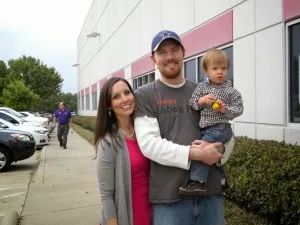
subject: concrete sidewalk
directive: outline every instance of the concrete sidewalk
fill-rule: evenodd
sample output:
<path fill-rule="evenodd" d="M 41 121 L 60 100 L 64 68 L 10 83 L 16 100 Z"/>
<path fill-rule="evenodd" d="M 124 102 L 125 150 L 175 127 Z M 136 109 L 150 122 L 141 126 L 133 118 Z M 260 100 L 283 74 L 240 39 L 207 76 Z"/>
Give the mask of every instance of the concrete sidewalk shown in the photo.
<path fill-rule="evenodd" d="M 21 214 L 20 225 L 74 225 L 95 225 L 99 224 L 100 214 L 100 198 L 97 181 L 96 172 L 96 160 L 92 160 L 93 153 L 93 146 L 72 130 L 71 128 L 68 138 L 67 150 L 60 148 L 56 136 L 56 131 L 53 132 L 50 145 L 43 149 L 41 153 L 41 160 L 38 168 L 31 181 L 24 208 Z"/>

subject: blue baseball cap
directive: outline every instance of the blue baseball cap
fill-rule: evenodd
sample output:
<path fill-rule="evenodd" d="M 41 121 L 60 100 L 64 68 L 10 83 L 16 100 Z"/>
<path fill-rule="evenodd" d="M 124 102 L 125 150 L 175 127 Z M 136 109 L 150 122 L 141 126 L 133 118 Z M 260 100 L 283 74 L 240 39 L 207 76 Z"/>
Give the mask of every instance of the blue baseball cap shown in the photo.
<path fill-rule="evenodd" d="M 184 46 L 183 45 L 180 38 L 177 33 L 176 33 L 172 31 L 166 30 L 162 30 L 164 31 L 161 31 L 155 35 L 152 41 L 151 50 L 151 52 L 153 52 L 157 50 L 157 49 L 164 40 L 171 39 L 175 40 L 176 42 L 182 46 Z"/>

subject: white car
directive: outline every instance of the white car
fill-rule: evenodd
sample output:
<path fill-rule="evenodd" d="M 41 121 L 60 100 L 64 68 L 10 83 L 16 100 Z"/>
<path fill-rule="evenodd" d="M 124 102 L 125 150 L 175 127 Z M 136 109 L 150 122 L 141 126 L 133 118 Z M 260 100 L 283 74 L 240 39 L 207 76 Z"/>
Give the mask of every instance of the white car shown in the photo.
<path fill-rule="evenodd" d="M 47 118 L 34 116 L 32 113 L 33 116 L 28 116 L 26 117 L 22 114 L 18 112 L 11 108 L 7 107 L 0 107 L 0 111 L 4 111 L 9 113 L 26 121 L 31 122 L 37 123 L 41 126 L 49 130 L 50 125 L 49 123 L 49 119 Z"/>
<path fill-rule="evenodd" d="M 29 125 L 39 127 L 41 127 L 39 123 L 34 122 L 30 122 L 26 120 L 20 118 L 14 115 L 2 110 L 0 110 L 0 118 L 11 123 L 16 125 L 17 124 Z"/>
<path fill-rule="evenodd" d="M 31 134 L 32 134 L 33 137 L 36 143 L 36 150 L 41 150 L 43 147 L 44 146 L 49 144 L 48 131 L 48 130 L 42 127 L 37 127 L 26 125 L 16 125 L 2 119 L 0 119 L 0 127 L 3 128 L 8 128 L 12 130 L 25 131 Z"/>
<path fill-rule="evenodd" d="M 38 123 L 30 122 L 15 116 L 11 114 L 4 111 L 0 110 L 0 118 L 11 123 L 15 125 L 24 125 L 37 127 L 47 129 L 43 127 Z M 46 133 L 49 139 L 50 139 L 49 130 L 48 128 Z"/>
<path fill-rule="evenodd" d="M 21 114 L 25 117 L 35 117 L 37 116 L 29 112 L 25 111 L 19 111 L 20 115 Z"/>

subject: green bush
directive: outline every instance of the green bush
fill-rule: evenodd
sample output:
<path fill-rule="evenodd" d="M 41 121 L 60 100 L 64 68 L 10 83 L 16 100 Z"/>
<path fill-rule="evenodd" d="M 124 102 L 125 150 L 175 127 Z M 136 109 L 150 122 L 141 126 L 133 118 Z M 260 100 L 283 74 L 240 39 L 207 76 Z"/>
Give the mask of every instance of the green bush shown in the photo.
<path fill-rule="evenodd" d="M 233 203 L 225 199 L 224 204 L 225 221 L 225 225 L 243 225 L 241 224 L 250 225 L 273 225 L 273 223 L 264 218 L 263 218 L 258 215 L 253 214 L 239 207 Z"/>
<path fill-rule="evenodd" d="M 244 137 L 237 138 L 234 151 L 229 161 L 225 166 L 228 177 L 230 188 L 225 194 L 227 199 L 233 201 L 242 207 L 246 209 L 271 219 L 277 224 L 282 224 L 287 225 L 291 224 L 296 225 L 300 224 L 300 146 L 289 145 L 284 143 L 280 143 L 275 141 L 255 140 Z"/>
<path fill-rule="evenodd" d="M 85 129 L 95 132 L 96 121 L 96 117 L 94 116 L 72 116 L 72 122 L 81 126 Z"/>

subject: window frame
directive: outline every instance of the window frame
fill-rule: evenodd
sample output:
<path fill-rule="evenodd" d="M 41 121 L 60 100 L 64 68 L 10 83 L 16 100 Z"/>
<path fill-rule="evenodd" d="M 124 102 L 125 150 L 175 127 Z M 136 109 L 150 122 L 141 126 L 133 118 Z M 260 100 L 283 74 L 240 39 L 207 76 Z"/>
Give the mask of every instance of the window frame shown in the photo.
<path fill-rule="evenodd" d="M 155 81 L 155 70 L 148 72 L 144 74 L 137 76 L 133 78 L 132 79 L 132 87 L 134 91 L 140 87 L 151 82 Z M 151 80 L 150 78 L 153 73 L 154 75 L 154 80 Z M 146 79 L 145 78 L 147 75 L 147 83 L 144 83 L 144 82 Z M 139 84 L 140 82 L 141 80 L 141 85 Z"/>
<path fill-rule="evenodd" d="M 84 95 L 79 96 L 81 97 L 81 110 L 84 110 L 85 106 L 84 108 L 85 98 L 84 96 L 86 95 Z"/>
<path fill-rule="evenodd" d="M 86 94 L 86 110 L 91 110 L 90 103 L 91 102 L 90 97 L 90 93 Z"/>
<path fill-rule="evenodd" d="M 96 111 L 98 106 L 97 95 L 98 91 L 97 93 L 97 90 L 96 90 L 92 92 L 91 91 L 92 97 L 91 101 L 92 99 L 92 105 L 91 109 L 92 111 Z"/>
<path fill-rule="evenodd" d="M 196 70 L 195 68 L 196 76 L 196 82 L 199 83 L 198 76 L 198 71 L 199 73 L 198 69 L 199 67 L 198 65 L 200 56 L 201 57 L 203 57 L 204 53 L 208 51 L 210 49 L 205 50 L 205 51 L 191 57 L 185 58 L 183 62 L 183 70 L 181 71 L 185 72 L 183 74 L 184 78 L 186 78 L 185 71 L 185 64 L 186 62 L 191 60 L 196 59 L 196 64 L 195 62 Z M 221 50 L 227 48 L 231 47 L 234 48 L 234 45 L 232 41 L 231 43 L 230 43 L 216 47 L 216 48 Z M 233 75 L 233 82 L 234 80 L 234 73 Z M 231 65 L 232 67 L 232 62 Z"/>
<path fill-rule="evenodd" d="M 289 44 L 290 46 L 289 39 L 289 27 L 296 24 L 300 24 L 300 18 L 299 18 L 297 19 L 296 19 L 286 23 L 285 26 L 285 64 L 286 84 L 286 93 L 285 91 L 286 97 L 286 105 L 285 103 L 286 109 L 286 113 L 285 117 L 287 126 L 290 127 L 300 128 L 300 123 L 298 123 L 290 122 L 290 115 L 291 111 L 290 106 L 291 108 L 290 95 L 290 55 Z"/>

